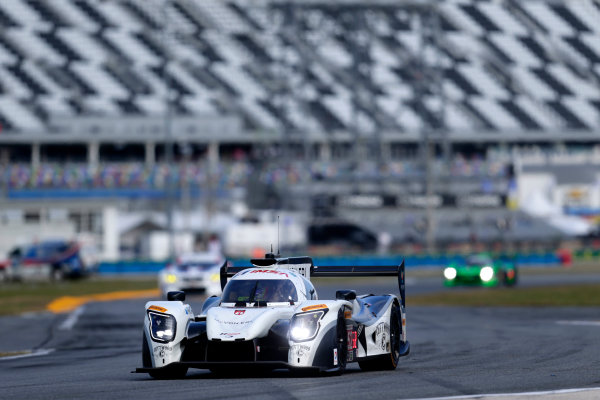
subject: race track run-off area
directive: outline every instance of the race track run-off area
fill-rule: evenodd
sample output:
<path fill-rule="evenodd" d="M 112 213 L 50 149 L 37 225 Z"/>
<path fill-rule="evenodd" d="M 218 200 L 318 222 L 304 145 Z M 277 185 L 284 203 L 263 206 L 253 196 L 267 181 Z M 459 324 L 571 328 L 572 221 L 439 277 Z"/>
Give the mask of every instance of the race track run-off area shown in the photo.
<path fill-rule="evenodd" d="M 545 392 L 567 389 L 600 387 L 600 309 L 594 308 L 479 308 L 411 306 L 408 300 L 407 317 L 411 354 L 401 359 L 396 371 L 364 372 L 352 363 L 343 376 L 297 377 L 285 371 L 278 371 L 265 375 L 250 374 L 222 377 L 203 370 L 190 370 L 185 379 L 169 381 L 154 380 L 144 374 L 130 373 L 141 365 L 142 330 L 144 298 L 103 302 L 91 302 L 68 314 L 43 314 L 2 318 L 1 340 L 11 342 L 11 350 L 32 349 L 34 353 L 0 359 L 0 397 L 4 399 L 105 399 L 110 398 L 145 399 L 312 399 L 390 399 L 423 398 L 501 393 Z M 562 394 L 546 394 L 534 397 L 591 399 L 600 394 L 597 390 Z M 201 299 L 192 299 L 190 303 L 196 312 L 200 309 Z"/>

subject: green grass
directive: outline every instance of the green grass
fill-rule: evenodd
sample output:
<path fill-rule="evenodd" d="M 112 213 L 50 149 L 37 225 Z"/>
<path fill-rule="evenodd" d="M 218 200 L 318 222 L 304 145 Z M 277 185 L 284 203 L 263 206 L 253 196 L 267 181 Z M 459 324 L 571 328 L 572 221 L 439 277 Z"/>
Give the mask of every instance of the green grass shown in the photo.
<path fill-rule="evenodd" d="M 35 312 L 44 311 L 47 304 L 60 296 L 79 296 L 117 291 L 153 289 L 157 287 L 156 277 L 141 278 L 113 278 L 109 279 L 99 278 L 94 278 L 72 281 L 65 281 L 56 283 L 48 282 L 14 283 L 0 283 L 0 315 L 13 315 L 28 312 Z"/>
<path fill-rule="evenodd" d="M 406 301 L 411 305 L 438 305 L 471 307 L 522 306 L 600 306 L 600 284 L 584 284 L 582 285 L 570 285 L 527 288 L 464 288 L 434 294 L 410 296 Z"/>

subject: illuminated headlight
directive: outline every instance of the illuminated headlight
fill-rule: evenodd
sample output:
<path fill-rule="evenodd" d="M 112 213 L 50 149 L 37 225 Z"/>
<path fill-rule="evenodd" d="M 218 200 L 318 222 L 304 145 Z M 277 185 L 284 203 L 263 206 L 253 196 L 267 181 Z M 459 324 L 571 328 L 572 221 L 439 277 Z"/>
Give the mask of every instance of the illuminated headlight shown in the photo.
<path fill-rule="evenodd" d="M 443 273 L 445 278 L 449 280 L 456 278 L 457 274 L 457 272 L 455 268 L 451 267 L 448 267 L 444 269 Z"/>
<path fill-rule="evenodd" d="M 320 310 L 317 311 L 293 315 L 290 325 L 290 336 L 293 341 L 297 342 L 311 340 L 316 336 L 320 325 L 320 321 L 327 310 Z"/>
<path fill-rule="evenodd" d="M 489 266 L 484 266 L 480 271 L 480 277 L 482 281 L 486 282 L 490 281 L 493 277 L 494 276 L 494 272 L 493 268 Z"/>
<path fill-rule="evenodd" d="M 220 274 L 219 274 L 216 273 L 211 275 L 211 279 L 213 282 L 217 282 L 220 281 Z"/>
<path fill-rule="evenodd" d="M 167 274 L 165 279 L 166 279 L 167 282 L 173 284 L 171 283 L 175 283 L 177 280 L 177 276 L 174 274 Z"/>
<path fill-rule="evenodd" d="M 176 332 L 176 320 L 172 315 L 155 313 L 153 312 L 148 312 L 150 320 L 150 329 L 151 335 L 153 340 L 160 342 L 169 342 L 173 340 L 175 336 Z"/>

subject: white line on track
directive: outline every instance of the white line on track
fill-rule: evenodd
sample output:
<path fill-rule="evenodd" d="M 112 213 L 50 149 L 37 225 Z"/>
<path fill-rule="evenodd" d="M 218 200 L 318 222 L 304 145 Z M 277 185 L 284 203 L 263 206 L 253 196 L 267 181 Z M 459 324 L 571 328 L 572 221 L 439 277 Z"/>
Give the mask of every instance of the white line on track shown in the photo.
<path fill-rule="evenodd" d="M 465 395 L 442 397 L 420 398 L 416 398 L 411 400 L 442 400 L 475 399 L 483 399 L 497 397 L 513 397 L 536 396 L 546 396 L 553 395 L 568 394 L 591 391 L 600 391 L 600 386 L 595 388 L 580 388 L 566 389 L 547 391 L 526 392 L 516 393 L 509 393 L 487 394 Z"/>
<path fill-rule="evenodd" d="M 29 353 L 16 355 L 12 356 L 0 357 L 0 361 L 7 360 L 11 360 L 30 357 L 41 356 L 46 355 L 51 353 L 55 350 L 53 349 L 39 349 Z"/>
<path fill-rule="evenodd" d="M 558 324 L 563 325 L 589 326 L 596 326 L 600 327 L 600 321 L 582 320 L 560 320 L 555 322 Z"/>
<path fill-rule="evenodd" d="M 86 307 L 83 306 L 79 307 L 69 314 L 69 316 L 59 325 L 58 329 L 61 330 L 70 330 L 74 327 L 77 322 L 79 318 L 83 313 L 85 308 Z"/>

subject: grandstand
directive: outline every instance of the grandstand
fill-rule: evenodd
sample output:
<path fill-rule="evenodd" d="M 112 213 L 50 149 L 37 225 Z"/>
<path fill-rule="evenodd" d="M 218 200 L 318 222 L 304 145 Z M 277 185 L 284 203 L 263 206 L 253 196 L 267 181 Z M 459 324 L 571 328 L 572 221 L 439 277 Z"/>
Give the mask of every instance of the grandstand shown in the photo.
<path fill-rule="evenodd" d="M 345 1 L 165 0 L 62 0 L 50 2 L 35 0 L 11 0 L 0 3 L 1 32 L 0 37 L 0 117 L 3 143 L 38 140 L 41 144 L 69 138 L 86 144 L 92 136 L 102 143 L 120 138 L 128 142 L 163 141 L 160 122 L 168 107 L 179 124 L 173 132 L 178 139 L 209 142 L 217 135 L 249 136 L 251 142 L 259 134 L 278 141 L 281 130 L 324 138 L 340 133 L 378 134 L 390 141 L 418 140 L 423 129 L 445 128 L 452 139 L 467 138 L 480 141 L 563 140 L 594 138 L 600 126 L 600 4 L 594 0 L 554 1 L 391 1 L 359 2 Z M 423 24 L 437 22 L 436 29 Z M 166 101 L 169 90 L 172 102 Z"/>
<path fill-rule="evenodd" d="M 354 207 L 337 200 L 350 195 L 374 195 L 396 212 L 390 220 L 374 209 L 364 221 L 373 227 L 409 223 L 411 229 L 397 230 L 396 240 L 422 235 L 422 219 L 431 217 L 415 199 L 441 202 L 438 241 L 454 236 L 517 240 L 555 231 L 507 208 L 510 191 L 515 189 L 513 146 L 535 145 L 550 146 L 597 143 L 600 138 L 600 6 L 598 0 L 292 0 L 7 0 L 0 2 L 0 147 L 1 189 L 6 199 L 114 197 L 138 199 L 200 198 L 207 187 L 227 199 L 234 189 L 273 187 L 286 192 L 283 197 L 322 199 L 338 208 L 340 215 L 352 220 Z M 482 216 L 465 223 L 469 200 L 482 205 Z M 500 147 L 499 157 L 488 156 Z M 412 217 L 401 213 L 412 208 Z"/>

